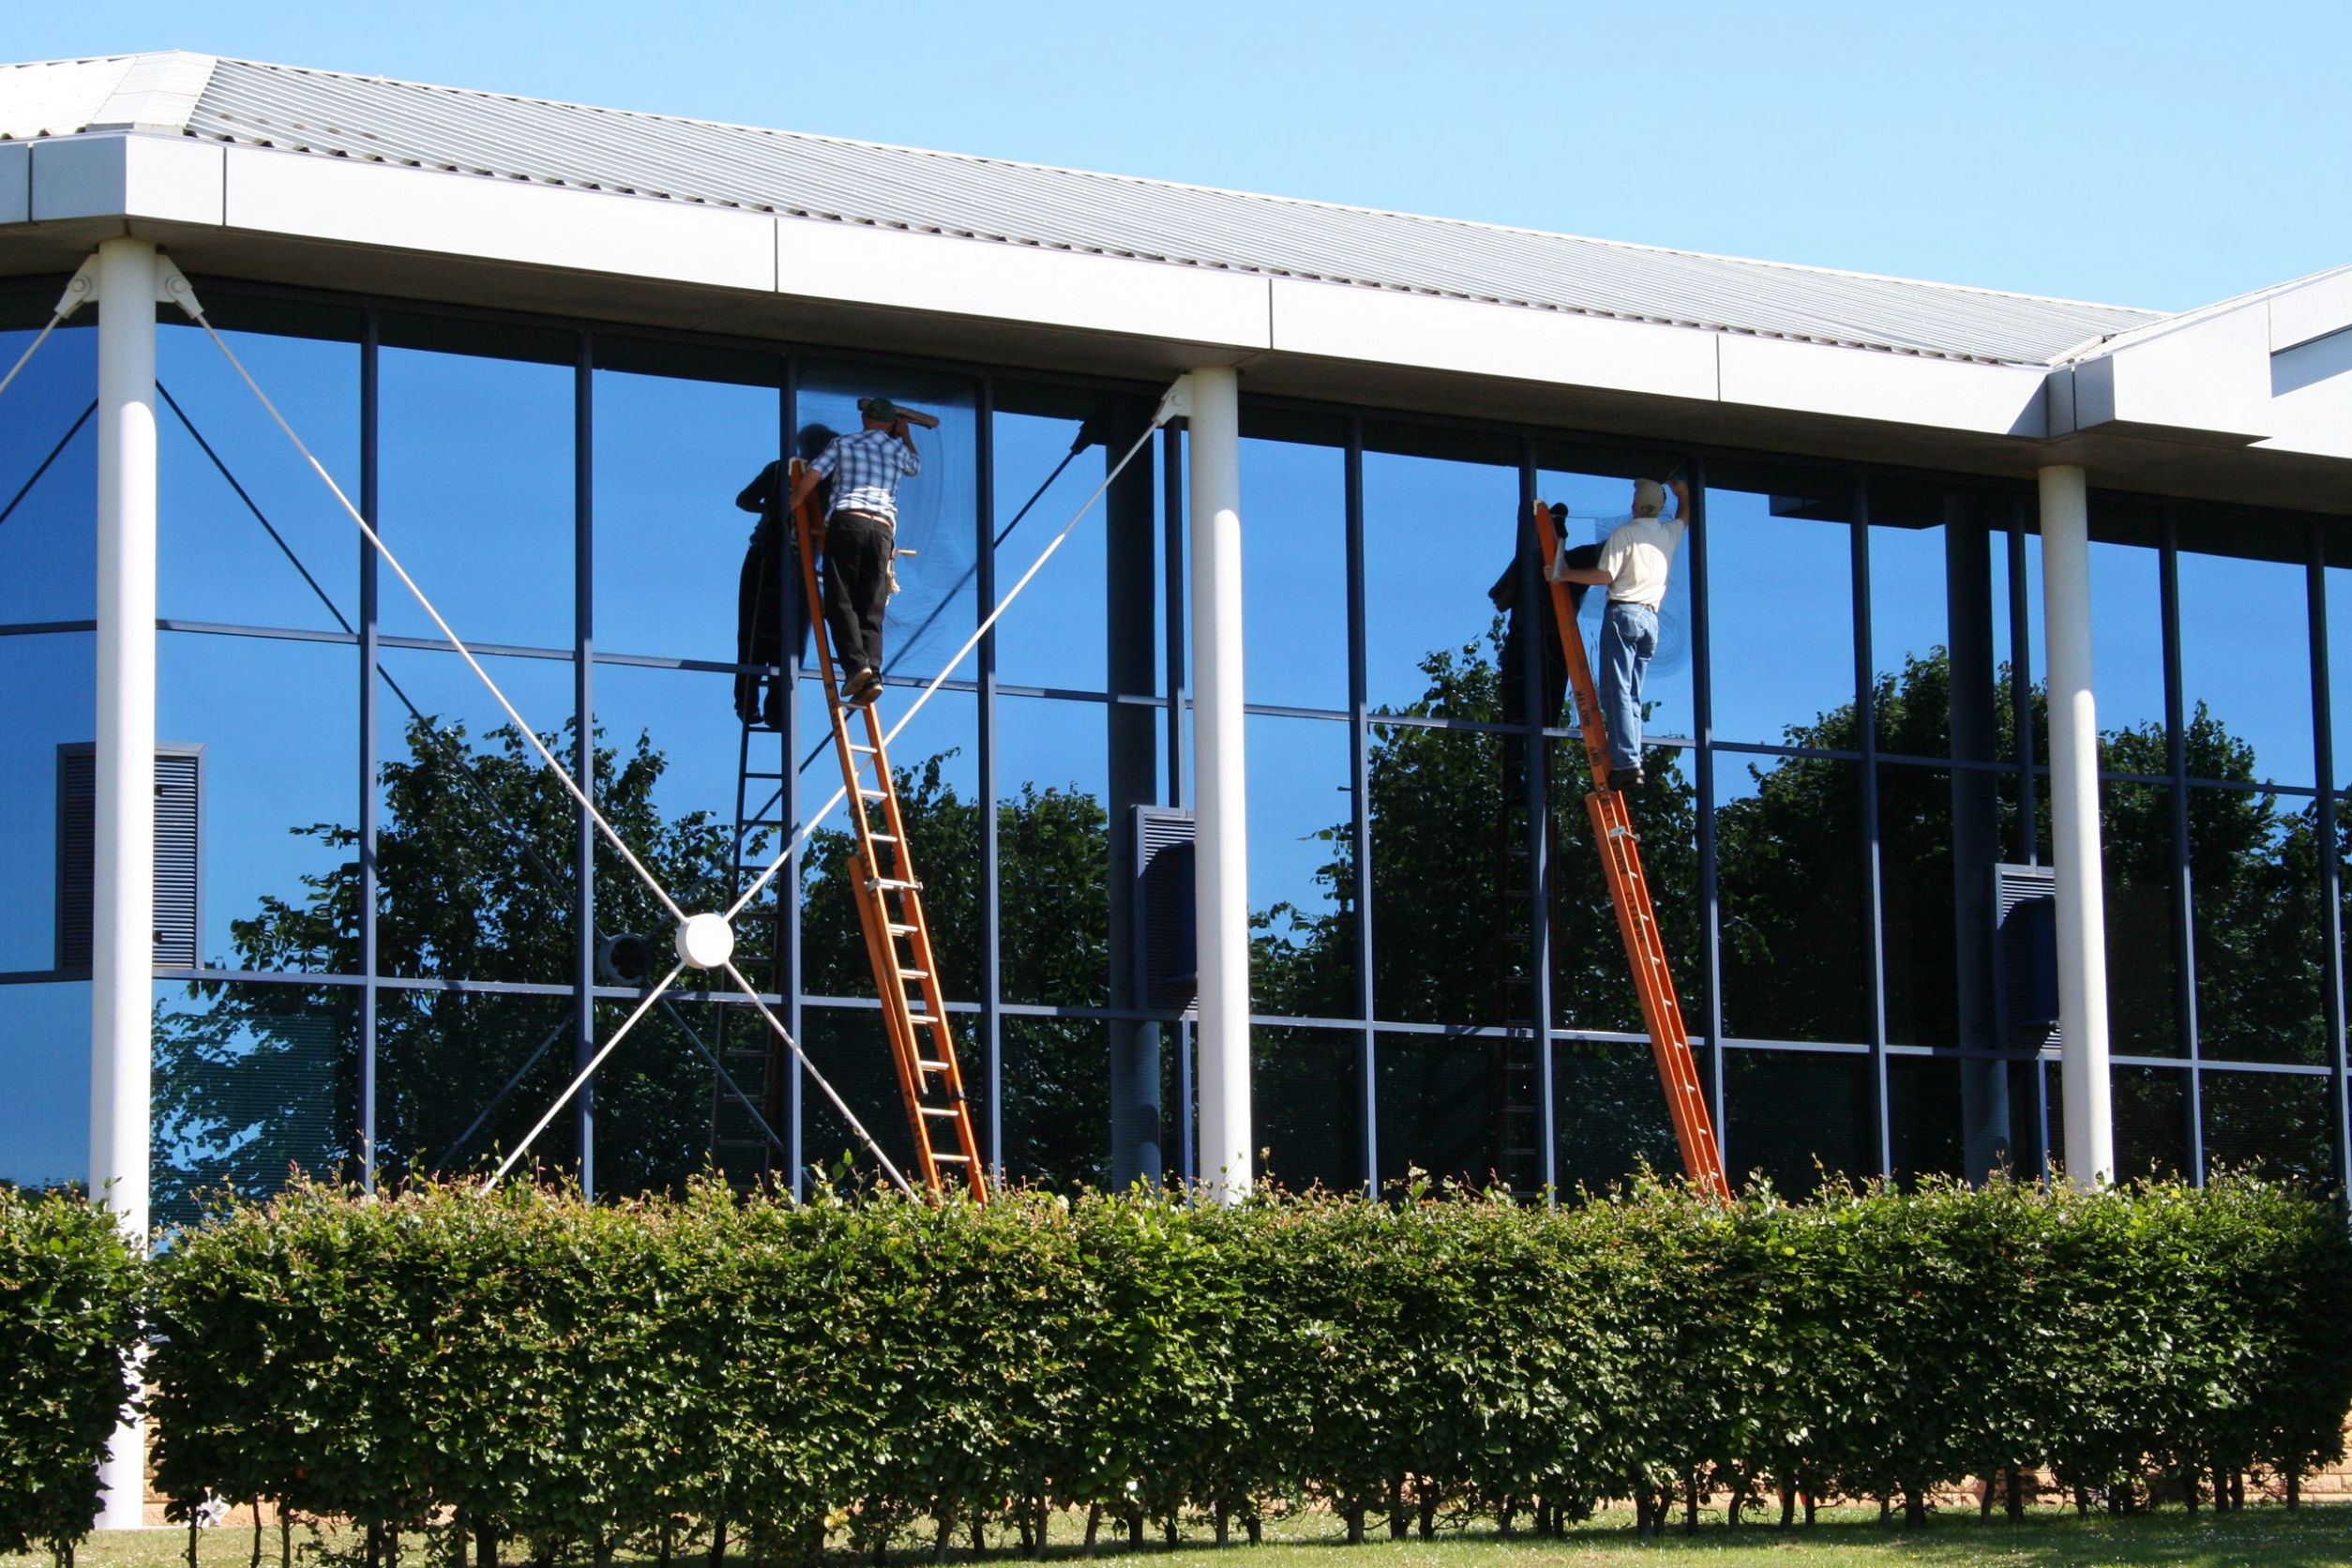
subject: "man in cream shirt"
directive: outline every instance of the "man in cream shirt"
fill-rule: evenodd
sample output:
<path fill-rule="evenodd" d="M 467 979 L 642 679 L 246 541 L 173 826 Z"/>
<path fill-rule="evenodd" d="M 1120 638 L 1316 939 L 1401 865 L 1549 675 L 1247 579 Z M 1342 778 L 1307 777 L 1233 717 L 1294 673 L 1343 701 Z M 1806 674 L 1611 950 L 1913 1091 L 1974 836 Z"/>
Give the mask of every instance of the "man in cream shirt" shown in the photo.
<path fill-rule="evenodd" d="M 1552 580 L 1606 586 L 1609 590 L 1601 641 L 1599 695 L 1607 739 L 1612 785 L 1621 790 L 1638 789 L 1644 782 L 1640 752 L 1644 679 L 1658 641 L 1658 611 L 1666 589 L 1672 561 L 1686 531 L 1690 515 L 1689 487 L 1679 477 L 1664 485 L 1645 477 L 1635 481 L 1633 518 L 1614 530 L 1601 548 L 1596 566 L 1587 569 L 1553 564 Z M 1668 488 L 1677 501 L 1673 519 L 1660 518 Z"/>

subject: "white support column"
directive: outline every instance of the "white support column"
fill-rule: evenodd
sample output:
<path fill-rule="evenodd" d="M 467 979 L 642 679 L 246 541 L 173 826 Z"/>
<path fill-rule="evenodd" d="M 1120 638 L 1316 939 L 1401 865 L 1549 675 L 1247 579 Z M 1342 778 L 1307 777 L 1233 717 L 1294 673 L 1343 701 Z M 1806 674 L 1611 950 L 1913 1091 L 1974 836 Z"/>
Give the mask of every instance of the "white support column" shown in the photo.
<path fill-rule="evenodd" d="M 2084 471 L 2076 465 L 2052 465 L 2040 471 L 2040 510 L 2048 674 L 2050 799 L 2055 863 L 2066 1170 L 2074 1185 L 2088 1188 L 2110 1183 L 2115 1172 L 2098 779 L 2098 726 L 2093 696 L 2087 490 Z"/>
<path fill-rule="evenodd" d="M 1192 550 L 1199 1087 L 1198 1174 L 1230 1202 L 1246 1192 L 1253 1179 L 1249 1019 L 1249 972 L 1238 394 L 1237 374 L 1229 367 L 1196 369 L 1189 374 L 1189 465 Z"/>
<path fill-rule="evenodd" d="M 158 465 L 155 312 L 161 275 L 154 244 L 123 236 L 99 247 L 97 296 L 98 308 L 95 876 L 89 1182 L 94 1198 L 103 1199 L 143 1252 L 149 1227 L 149 1148 L 154 901 Z M 104 1493 L 99 1528 L 130 1530 L 143 1524 L 144 1432 L 132 1422 L 118 1428 L 100 1469 Z"/>

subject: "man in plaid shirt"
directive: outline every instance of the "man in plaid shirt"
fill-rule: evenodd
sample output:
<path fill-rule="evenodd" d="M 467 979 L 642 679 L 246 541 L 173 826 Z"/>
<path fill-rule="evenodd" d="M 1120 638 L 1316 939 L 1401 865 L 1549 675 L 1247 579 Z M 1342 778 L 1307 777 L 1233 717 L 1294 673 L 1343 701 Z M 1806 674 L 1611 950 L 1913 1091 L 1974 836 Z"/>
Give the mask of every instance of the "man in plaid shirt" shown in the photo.
<path fill-rule="evenodd" d="M 862 430 L 835 439 L 794 480 L 790 505 L 795 509 L 823 478 L 833 480 L 823 550 L 823 606 L 837 657 L 848 675 L 846 694 L 852 702 L 869 703 L 880 691 L 884 612 L 891 587 L 890 568 L 895 550 L 896 501 L 899 481 L 919 472 L 921 462 L 909 435 L 909 420 L 935 427 L 936 420 L 876 397 L 861 400 Z"/>

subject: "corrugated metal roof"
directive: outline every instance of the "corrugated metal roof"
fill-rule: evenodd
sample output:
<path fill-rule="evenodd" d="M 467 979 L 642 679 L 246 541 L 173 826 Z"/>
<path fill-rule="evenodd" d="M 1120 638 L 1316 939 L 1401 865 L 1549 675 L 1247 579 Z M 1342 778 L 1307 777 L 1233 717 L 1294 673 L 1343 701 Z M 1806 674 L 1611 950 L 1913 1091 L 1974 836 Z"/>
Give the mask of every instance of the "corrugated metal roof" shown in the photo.
<path fill-rule="evenodd" d="M 185 134 L 225 142 L 499 178 L 1115 256 L 1944 357 L 2043 365 L 2100 338 L 2159 321 L 2163 313 L 1691 252 L 1135 178 L 221 58 L 185 121 Z M 8 73 L 0 73 L 0 106 L 10 93 Z M 1 106 L 0 125 L 20 123 Z"/>

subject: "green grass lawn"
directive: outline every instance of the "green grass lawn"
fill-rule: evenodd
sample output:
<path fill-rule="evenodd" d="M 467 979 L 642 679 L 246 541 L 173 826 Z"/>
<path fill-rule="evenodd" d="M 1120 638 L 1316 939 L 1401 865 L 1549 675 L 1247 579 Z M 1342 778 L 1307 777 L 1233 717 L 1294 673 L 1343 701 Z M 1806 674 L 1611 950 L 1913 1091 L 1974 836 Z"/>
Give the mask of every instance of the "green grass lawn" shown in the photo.
<path fill-rule="evenodd" d="M 1783 1535 L 1770 1525 L 1726 1531 L 1718 1515 L 1695 1537 L 1674 1533 L 1655 1544 L 1637 1540 L 1627 1510 L 1611 1511 L 1559 1540 L 1502 1539 L 1485 1530 L 1348 1548 L 1326 1515 L 1308 1514 L 1273 1523 L 1264 1546 L 1216 1552 L 1197 1531 L 1174 1550 L 1157 1545 L 1134 1555 L 1110 1546 L 1107 1531 L 1099 1563 L 1150 1563 L 1152 1568 L 1241 1568 L 1237 1557 L 1255 1568 L 1550 1568 L 1554 1564 L 1707 1565 L 1724 1568 L 1747 1560 L 1780 1568 L 1888 1568 L 1904 1563 L 1950 1568 L 2072 1568 L 2135 1564 L 2185 1568 L 2341 1568 L 2352 1563 L 2352 1506 L 2314 1504 L 2293 1513 L 2273 1504 L 2226 1515 L 2172 1511 L 2125 1519 L 2076 1518 L 2069 1512 L 2040 1510 L 2020 1526 L 1959 1511 L 1936 1515 L 1922 1531 L 1879 1524 L 1875 1510 L 1828 1511 L 1817 1526 Z M 186 1533 L 160 1530 L 91 1538 L 78 1553 L 77 1568 L 183 1568 Z M 247 1568 L 252 1540 L 249 1529 L 226 1528 L 202 1532 L 198 1568 Z M 1056 1520 L 1053 1560 L 1065 1564 L 1082 1562 L 1076 1520 Z M 46 1556 L 0 1557 L 0 1568 L 46 1568 Z M 930 1560 L 927 1550 L 894 1554 L 894 1568 L 918 1568 Z M 427 1557 L 413 1546 L 402 1554 L 404 1568 L 431 1568 Z M 324 1568 L 319 1553 L 298 1550 L 296 1568 Z M 276 1568 L 275 1528 L 266 1532 L 264 1568 Z M 705 1557 L 698 1552 L 677 1558 L 676 1568 L 704 1568 Z M 1010 1565 L 1023 1560 L 1017 1551 L 999 1550 L 989 1560 Z M 951 1552 L 950 1564 L 971 1563 L 968 1550 Z M 833 1560 L 847 1568 L 863 1562 L 843 1553 Z M 749 1568 L 746 1560 L 731 1559 L 730 1568 Z"/>

